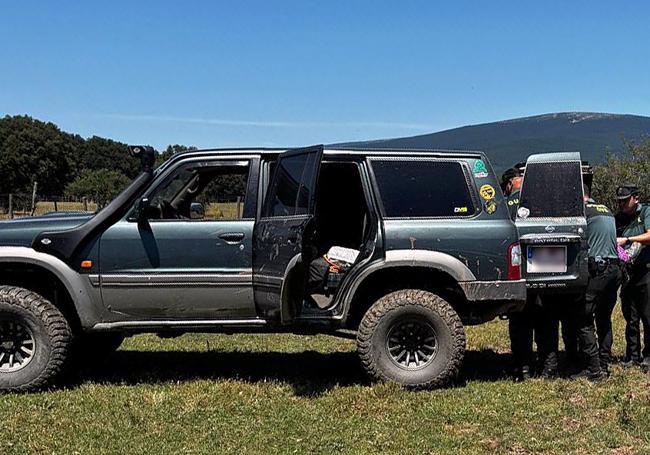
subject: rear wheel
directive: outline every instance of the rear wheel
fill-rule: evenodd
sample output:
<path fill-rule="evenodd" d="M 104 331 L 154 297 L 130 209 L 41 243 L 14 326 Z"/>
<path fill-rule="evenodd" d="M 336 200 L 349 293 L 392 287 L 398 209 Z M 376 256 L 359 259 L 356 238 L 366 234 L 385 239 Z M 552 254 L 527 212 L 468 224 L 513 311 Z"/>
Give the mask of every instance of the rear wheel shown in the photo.
<path fill-rule="evenodd" d="M 71 330 L 67 321 L 58 308 L 38 294 L 23 288 L 8 286 L 0 286 L 0 391 L 22 392 L 42 389 L 52 385 L 59 376 L 68 358 L 68 350 L 71 338 Z"/>
<path fill-rule="evenodd" d="M 440 387 L 448 384 L 457 376 L 464 358 L 466 338 L 462 323 L 456 312 L 444 299 L 427 291 L 408 289 L 394 292 L 383 297 L 373 304 L 363 317 L 357 333 L 357 344 L 362 363 L 369 375 L 375 379 L 397 382 L 411 388 L 427 388 Z"/>

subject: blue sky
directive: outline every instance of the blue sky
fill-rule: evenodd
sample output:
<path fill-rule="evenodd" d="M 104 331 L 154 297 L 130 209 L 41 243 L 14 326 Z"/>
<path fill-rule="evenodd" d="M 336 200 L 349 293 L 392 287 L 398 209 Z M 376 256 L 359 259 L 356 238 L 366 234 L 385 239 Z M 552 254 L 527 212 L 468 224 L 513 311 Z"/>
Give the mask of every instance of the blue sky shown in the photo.
<path fill-rule="evenodd" d="M 283 146 L 414 135 L 465 125 L 557 111 L 593 111 L 650 115 L 650 2 L 546 1 L 363 2 L 359 1 L 111 1 L 97 2 L 3 2 L 0 21 L 0 115 L 26 114 L 58 124 L 62 129 L 86 136 L 98 135 L 132 143 L 149 143 L 161 148 L 172 142 L 203 147 L 256 145 Z"/>

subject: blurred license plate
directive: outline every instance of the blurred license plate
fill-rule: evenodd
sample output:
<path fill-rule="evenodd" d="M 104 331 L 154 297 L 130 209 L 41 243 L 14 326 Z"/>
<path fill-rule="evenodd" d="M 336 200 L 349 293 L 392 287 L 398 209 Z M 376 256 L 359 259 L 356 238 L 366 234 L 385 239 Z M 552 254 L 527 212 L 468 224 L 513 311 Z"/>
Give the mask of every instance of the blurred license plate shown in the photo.
<path fill-rule="evenodd" d="M 566 246 L 529 246 L 527 250 L 527 273 L 565 273 L 567 270 L 567 251 Z"/>

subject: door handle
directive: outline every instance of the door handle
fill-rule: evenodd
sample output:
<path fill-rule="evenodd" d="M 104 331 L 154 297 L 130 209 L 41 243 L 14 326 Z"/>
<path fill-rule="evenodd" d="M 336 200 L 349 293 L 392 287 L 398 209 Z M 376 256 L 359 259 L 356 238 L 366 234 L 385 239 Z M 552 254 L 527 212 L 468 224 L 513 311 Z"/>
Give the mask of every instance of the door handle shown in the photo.
<path fill-rule="evenodd" d="M 224 233 L 219 235 L 219 239 L 220 238 L 228 243 L 236 243 L 240 242 L 244 239 L 245 235 L 243 232 L 227 232 L 229 233 Z"/>

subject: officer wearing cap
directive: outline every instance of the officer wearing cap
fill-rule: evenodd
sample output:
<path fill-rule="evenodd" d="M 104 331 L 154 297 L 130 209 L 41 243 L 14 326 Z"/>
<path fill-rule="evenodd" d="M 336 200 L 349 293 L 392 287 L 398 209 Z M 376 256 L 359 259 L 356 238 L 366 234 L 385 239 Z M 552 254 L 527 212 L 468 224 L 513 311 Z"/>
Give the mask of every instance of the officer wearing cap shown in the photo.
<path fill-rule="evenodd" d="M 629 279 L 623 286 L 621 290 L 622 311 L 626 321 L 626 354 L 625 361 L 627 365 L 640 364 L 646 368 L 650 368 L 650 248 L 646 245 L 650 245 L 650 205 L 639 203 L 639 188 L 633 184 L 623 184 L 616 189 L 616 196 L 618 203 L 618 211 L 616 215 L 616 220 L 618 239 L 618 245 L 628 248 L 636 243 L 643 245 L 640 253 L 627 268 Z M 640 335 L 640 321 L 643 325 L 644 331 L 644 341 L 642 350 Z"/>
<path fill-rule="evenodd" d="M 575 319 L 580 349 L 586 360 L 586 369 L 572 376 L 573 379 L 584 378 L 595 381 L 606 378 L 608 374 L 608 364 L 610 360 L 612 340 L 611 315 L 617 300 L 617 292 L 622 276 L 617 250 L 617 237 L 614 215 L 605 205 L 597 204 L 590 196 L 590 188 L 584 184 L 585 215 L 587 219 L 588 257 L 588 268 L 589 276 L 586 290 L 575 307 Z M 598 340 L 595 338 L 594 317 L 596 317 Z"/>
<path fill-rule="evenodd" d="M 515 220 L 518 206 L 519 204 L 520 192 L 523 180 L 523 174 L 520 167 L 518 167 L 520 163 L 519 163 L 513 167 L 506 170 L 502 176 L 501 186 L 506 198 L 506 203 L 512 220 Z"/>
<path fill-rule="evenodd" d="M 509 319 L 509 333 L 511 341 L 511 349 L 514 360 L 514 372 L 516 380 L 525 380 L 530 378 L 533 373 L 533 339 L 535 322 L 537 319 L 535 316 L 536 307 L 528 300 L 522 311 L 510 314 Z M 511 218 L 515 220 L 519 201 L 519 197 L 521 186 L 523 181 L 521 169 L 516 165 L 512 168 L 508 169 L 503 173 L 501 181 L 501 187 L 506 197 L 506 202 Z"/>

